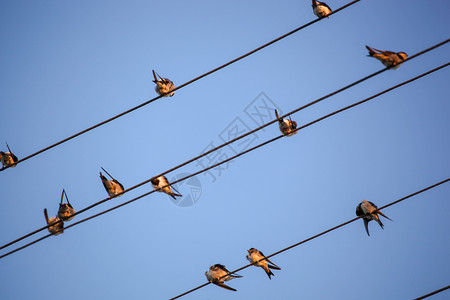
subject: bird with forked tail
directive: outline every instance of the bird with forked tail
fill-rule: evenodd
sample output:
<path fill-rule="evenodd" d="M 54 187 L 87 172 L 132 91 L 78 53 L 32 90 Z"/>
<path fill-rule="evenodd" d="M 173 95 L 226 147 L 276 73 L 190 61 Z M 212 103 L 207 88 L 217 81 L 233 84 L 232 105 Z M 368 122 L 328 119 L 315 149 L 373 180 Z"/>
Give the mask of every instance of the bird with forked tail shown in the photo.
<path fill-rule="evenodd" d="M 205 276 L 207 277 L 208 281 L 216 285 L 229 290 L 236 291 L 236 289 L 230 287 L 224 284 L 224 281 L 228 281 L 233 279 L 236 278 L 241 278 L 242 276 L 237 274 L 233 274 L 228 271 L 224 265 L 219 264 L 215 264 L 215 265 L 209 267 L 209 271 L 205 272 Z"/>
<path fill-rule="evenodd" d="M 389 68 L 393 69 L 397 69 L 401 66 L 399 65 L 409 56 L 404 52 L 400 52 L 384 51 L 373 48 L 366 45 L 367 50 L 369 51 L 369 55 L 367 56 L 373 57 L 377 59 L 383 63 L 383 65 Z"/>
<path fill-rule="evenodd" d="M 7 147 L 9 152 L 6 152 L 0 151 L 0 159 L 3 168 L 8 167 L 15 167 L 18 160 L 18 159 L 13 153 L 10 149 L 9 145 L 6 142 Z"/>
<path fill-rule="evenodd" d="M 57 217 L 53 217 L 49 218 L 48 216 L 47 209 L 44 209 L 44 214 L 46 221 L 47 225 L 57 222 L 57 223 L 47 228 L 50 233 L 55 236 L 63 233 L 64 225 L 63 221 L 61 220 Z"/>
<path fill-rule="evenodd" d="M 177 200 L 176 197 L 176 196 L 180 197 L 182 196 L 175 188 L 170 186 L 168 181 L 166 177 L 163 175 L 161 176 L 160 176 L 151 180 L 152 185 L 153 185 L 155 190 L 161 192 L 163 192 L 169 195 L 175 200 Z M 178 193 L 173 192 L 172 188 L 177 192 Z"/>
<path fill-rule="evenodd" d="M 392 221 L 392 220 L 383 213 L 379 211 L 376 205 L 369 201 L 364 200 L 357 206 L 356 210 L 356 214 L 358 217 L 363 216 L 364 225 L 368 236 L 370 236 L 368 228 L 368 224 L 371 220 L 375 220 L 380 226 L 384 230 L 384 226 L 380 219 L 378 215 L 379 214 L 388 219 Z"/>
<path fill-rule="evenodd" d="M 64 189 L 63 190 L 62 192 L 60 204 L 57 216 L 60 219 L 63 221 L 70 221 L 74 218 L 73 214 L 76 212 L 70 203 L 66 193 Z M 68 203 L 63 203 L 63 196 L 65 195 L 67 202 Z"/>
<path fill-rule="evenodd" d="M 100 177 L 104 186 L 104 187 L 108 194 L 110 198 L 116 197 L 117 196 L 121 194 L 124 190 L 124 188 L 122 184 L 109 174 L 106 170 L 101 167 L 101 168 L 106 174 L 110 176 L 112 180 L 108 180 L 100 171 Z"/>
<path fill-rule="evenodd" d="M 152 71 L 154 78 L 153 82 L 156 84 L 155 90 L 158 94 L 159 95 L 165 97 L 171 97 L 173 96 L 175 92 L 171 91 L 176 88 L 175 87 L 174 83 L 170 80 L 166 78 L 163 78 L 153 70 Z"/>
<path fill-rule="evenodd" d="M 256 263 L 253 265 L 259 267 L 263 268 L 268 276 L 270 280 L 272 275 L 273 277 L 274 275 L 270 269 L 281 270 L 278 266 L 269 260 L 268 258 L 264 259 L 265 255 L 260 251 L 254 248 L 250 248 L 248 251 L 248 255 L 246 257 L 250 262 L 251 263 Z"/>
<path fill-rule="evenodd" d="M 275 108 L 275 113 L 277 120 L 279 124 L 279 128 L 283 135 L 284 136 L 290 136 L 294 135 L 298 133 L 298 130 L 296 130 L 297 126 L 297 122 L 291 120 L 290 116 L 289 119 L 281 119 L 278 114 L 277 110 Z"/>

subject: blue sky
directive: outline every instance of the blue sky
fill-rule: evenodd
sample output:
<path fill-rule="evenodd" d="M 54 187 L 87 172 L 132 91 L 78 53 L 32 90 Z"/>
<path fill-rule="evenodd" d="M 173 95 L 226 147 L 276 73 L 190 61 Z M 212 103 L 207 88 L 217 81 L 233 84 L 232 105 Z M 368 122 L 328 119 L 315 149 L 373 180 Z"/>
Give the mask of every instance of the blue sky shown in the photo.
<path fill-rule="evenodd" d="M 198 181 L 180 186 L 180 193 L 190 194 L 190 187 L 201 187 L 201 197 L 193 206 L 181 207 L 159 192 L 66 231 L 62 233 L 0 260 L 0 294 L 6 299 L 36 299 L 63 294 L 65 299 L 168 299 L 207 281 L 203 274 L 211 264 L 222 263 L 232 270 L 247 264 L 246 250 L 255 246 L 267 255 L 354 217 L 356 205 L 364 199 L 383 205 L 449 177 L 449 71 L 444 69 L 363 105 L 312 126 L 289 138 L 285 138 L 234 160 L 225 171 L 197 176 Z M 406 52 L 411 55 L 449 38 L 449 1 L 363 1 L 233 65 L 176 92 L 174 97 L 163 99 L 0 173 L 1 222 L 0 235 L 1 245 L 44 225 L 43 208 L 56 215 L 61 189 L 65 189 L 73 206 L 78 210 L 107 197 L 97 173 L 102 166 L 128 188 L 193 157 L 212 143 L 217 145 L 236 121 L 252 129 L 259 124 L 246 113 L 263 99 L 288 112 L 382 68 L 381 63 L 367 56 L 365 44 L 381 49 Z M 6 140 L 19 159 L 70 135 L 156 96 L 151 69 L 179 85 L 314 19 L 310 1 L 174 1 L 170 2 L 128 1 L 4 1 L 0 3 L 0 97 L 2 105 L 2 130 L 0 145 Z M 253 267 L 239 273 L 245 277 L 228 283 L 239 291 L 235 293 L 210 285 L 183 298 L 194 299 L 361 299 L 411 299 L 448 285 L 450 240 L 448 236 L 450 184 L 446 184 L 384 210 L 393 222 L 386 220 L 384 231 L 372 221 L 369 225 L 371 237 L 366 236 L 362 220 L 272 258 L 281 268 L 270 281 L 261 269 Z M 300 125 L 448 62 L 449 44 L 402 65 L 399 70 L 387 72 L 292 116 Z M 148 192 L 152 186 L 146 185 L 76 217 L 73 222 Z M 255 145 L 280 134 L 275 124 L 258 133 L 251 143 Z M 167 175 L 169 179 L 201 169 L 194 163 Z M 334 9 L 348 2 L 326 1 Z M 437 295 L 432 299 L 445 299 L 449 292 Z M 224 148 L 223 156 L 239 150 Z"/>

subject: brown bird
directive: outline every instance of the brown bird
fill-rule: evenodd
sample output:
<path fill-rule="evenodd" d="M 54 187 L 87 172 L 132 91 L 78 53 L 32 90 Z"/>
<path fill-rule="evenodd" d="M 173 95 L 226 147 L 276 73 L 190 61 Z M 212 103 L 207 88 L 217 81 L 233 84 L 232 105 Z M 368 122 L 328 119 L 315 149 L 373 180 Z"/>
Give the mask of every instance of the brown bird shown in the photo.
<path fill-rule="evenodd" d="M 169 185 L 169 183 L 166 177 L 164 176 L 160 176 L 156 178 L 151 180 L 152 185 L 153 185 L 155 190 L 161 192 L 163 192 L 169 195 L 175 200 L 178 200 L 174 197 L 178 196 L 181 197 L 182 195 L 172 187 Z M 177 193 L 172 192 L 172 188 L 177 192 Z"/>
<path fill-rule="evenodd" d="M 108 180 L 100 171 L 100 177 L 105 188 L 110 198 L 116 197 L 124 191 L 124 189 L 123 185 L 109 174 L 106 170 L 101 167 L 102 170 L 108 175 L 112 178 L 112 180 Z"/>
<path fill-rule="evenodd" d="M 392 221 L 392 220 L 385 215 L 380 211 L 376 210 L 378 209 L 376 205 L 371 202 L 364 200 L 357 206 L 356 211 L 356 215 L 359 216 L 364 216 L 363 219 L 365 228 L 368 235 L 370 236 L 368 228 L 368 224 L 371 220 L 375 220 L 380 226 L 384 230 L 384 226 L 381 221 L 378 215 L 379 214 L 388 219 Z"/>
<path fill-rule="evenodd" d="M 383 63 L 383 65 L 389 68 L 393 69 L 397 69 L 401 66 L 399 65 L 409 56 L 404 52 L 400 52 L 384 51 L 373 48 L 366 45 L 366 47 L 369 51 L 369 55 L 367 56 L 373 57 L 377 59 Z"/>
<path fill-rule="evenodd" d="M 314 14 L 319 18 L 329 17 L 327 16 L 330 15 L 332 11 L 331 9 L 326 3 L 317 1 L 316 0 L 312 0 L 312 5 Z"/>
<path fill-rule="evenodd" d="M 172 81 L 166 78 L 163 78 L 153 70 L 152 70 L 154 78 L 153 82 L 156 84 L 155 91 L 160 95 L 164 97 L 171 97 L 173 96 L 175 92 L 171 92 L 171 91 L 176 88 Z"/>
<path fill-rule="evenodd" d="M 60 204 L 57 216 L 60 219 L 63 221 L 70 221 L 74 218 L 73 214 L 76 212 L 70 203 L 66 193 L 64 189 L 63 190 L 62 192 Z M 67 202 L 68 203 L 63 203 L 63 196 L 65 195 Z"/>
<path fill-rule="evenodd" d="M 234 291 L 236 291 L 236 289 L 230 287 L 224 284 L 225 283 L 222 282 L 231 280 L 235 278 L 239 278 L 243 277 L 237 274 L 233 274 L 228 271 L 224 265 L 219 264 L 215 264 L 215 265 L 209 267 L 209 271 L 205 272 L 205 276 L 207 277 L 208 281 L 223 288 Z"/>
<path fill-rule="evenodd" d="M 47 224 L 48 225 L 49 225 L 55 222 L 59 222 L 47 228 L 50 233 L 55 236 L 63 233 L 64 225 L 64 223 L 57 217 L 51 217 L 50 219 L 48 218 L 47 209 L 44 209 L 44 214 Z"/>
<path fill-rule="evenodd" d="M 273 277 L 274 275 L 270 269 L 281 270 L 279 267 L 268 259 L 262 260 L 261 259 L 265 258 L 265 255 L 260 251 L 254 248 L 250 248 L 248 251 L 248 255 L 246 257 L 250 262 L 251 263 L 258 262 L 253 265 L 255 266 L 263 268 L 268 276 L 270 280 L 272 275 Z"/>
<path fill-rule="evenodd" d="M 0 151 L 0 159 L 3 168 L 8 167 L 15 167 L 18 160 L 18 158 L 14 155 L 10 149 L 8 144 L 6 142 L 7 147 L 9 152 L 6 152 Z"/>
<path fill-rule="evenodd" d="M 298 133 L 298 130 L 296 130 L 297 126 L 297 123 L 289 118 L 290 119 L 281 119 L 278 114 L 277 110 L 275 108 L 275 114 L 279 124 L 279 128 L 283 135 L 284 136 L 290 136 L 294 135 Z"/>

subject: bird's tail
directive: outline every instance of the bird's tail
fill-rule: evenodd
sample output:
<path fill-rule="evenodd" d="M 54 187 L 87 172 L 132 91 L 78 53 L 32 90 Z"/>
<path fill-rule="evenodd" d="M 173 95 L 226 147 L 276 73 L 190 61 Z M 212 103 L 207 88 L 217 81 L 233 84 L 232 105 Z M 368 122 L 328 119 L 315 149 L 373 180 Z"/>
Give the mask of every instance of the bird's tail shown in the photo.
<path fill-rule="evenodd" d="M 265 271 L 269 278 L 270 280 L 272 275 L 273 277 L 274 275 L 270 269 L 269 268 L 270 266 L 268 265 L 264 267 L 264 271 Z"/>
<path fill-rule="evenodd" d="M 66 198 L 68 204 L 70 205 L 70 204 L 67 194 L 63 188 L 63 190 L 64 194 Z"/>
<path fill-rule="evenodd" d="M 377 53 L 374 51 L 377 50 L 366 45 L 365 47 L 368 49 L 369 53 L 370 54 L 367 56 L 372 56 Z"/>
<path fill-rule="evenodd" d="M 267 276 L 268 274 L 269 279 L 271 279 L 271 276 L 275 276 L 274 275 L 269 269 L 267 270 L 266 271 Z"/>
<path fill-rule="evenodd" d="M 116 179 L 103 168 L 101 167 L 102 170 L 114 180 Z"/>
<path fill-rule="evenodd" d="M 280 125 L 282 124 L 282 120 L 280 118 L 276 109 L 275 108 L 275 113 L 277 120 Z"/>
<path fill-rule="evenodd" d="M 181 197 L 183 196 L 179 193 L 179 191 L 174 188 L 176 187 L 171 186 L 171 188 L 176 192 L 170 191 L 172 192 L 171 196 L 176 200 L 175 196 L 176 198 L 176 196 Z"/>
<path fill-rule="evenodd" d="M 365 218 L 363 219 L 365 228 L 368 235 L 369 237 L 370 235 L 368 227 L 369 220 Z"/>
<path fill-rule="evenodd" d="M 47 224 L 49 224 L 49 220 L 48 215 L 46 207 L 44 210 L 44 214 L 46 221 Z"/>
<path fill-rule="evenodd" d="M 169 195 L 175 200 L 177 200 L 176 197 L 180 197 L 183 195 L 179 194 L 176 193 L 172 192 L 171 192 Z"/>

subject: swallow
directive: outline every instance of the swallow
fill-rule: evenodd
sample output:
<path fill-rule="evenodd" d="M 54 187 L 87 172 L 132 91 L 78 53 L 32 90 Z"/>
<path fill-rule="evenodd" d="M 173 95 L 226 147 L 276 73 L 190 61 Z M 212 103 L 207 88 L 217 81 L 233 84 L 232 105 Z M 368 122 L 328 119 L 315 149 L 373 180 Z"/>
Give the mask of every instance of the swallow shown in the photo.
<path fill-rule="evenodd" d="M 105 176 L 100 172 L 100 177 L 105 188 L 110 198 L 116 197 L 116 196 L 124 191 L 124 189 L 123 185 L 109 174 L 106 170 L 101 167 L 102 170 L 113 179 L 111 180 L 107 180 Z"/>
<path fill-rule="evenodd" d="M 328 17 L 332 12 L 331 8 L 326 4 L 326 3 L 314 0 L 312 0 L 312 5 L 314 14 L 319 18 L 321 18 Z"/>
<path fill-rule="evenodd" d="M 44 214 L 47 224 L 48 225 L 49 225 L 55 222 L 59 222 L 47 228 L 50 233 L 55 236 L 60 234 L 63 233 L 64 225 L 64 223 L 57 217 L 51 217 L 50 219 L 48 218 L 47 209 L 44 209 Z"/>
<path fill-rule="evenodd" d="M 215 265 L 209 267 L 209 271 L 205 272 L 205 276 L 206 276 L 208 281 L 223 288 L 234 291 L 236 291 L 236 289 L 230 287 L 224 284 L 225 283 L 222 282 L 231 280 L 235 278 L 239 278 L 243 277 L 237 274 L 233 274 L 228 271 L 224 265 L 219 264 L 215 264 Z"/>
<path fill-rule="evenodd" d="M 369 55 L 367 56 L 373 57 L 377 59 L 383 63 L 383 65 L 389 68 L 393 69 L 397 69 L 401 66 L 400 65 L 408 56 L 405 52 L 401 52 L 383 51 L 373 48 L 370 47 L 366 45 L 366 47 L 369 51 Z"/>
<path fill-rule="evenodd" d="M 281 268 L 280 268 L 268 259 L 262 260 L 261 259 L 265 258 L 265 255 L 260 251 L 254 248 L 250 248 L 248 251 L 248 255 L 246 257 L 250 262 L 251 263 L 258 262 L 253 265 L 255 266 L 263 268 L 268 276 L 270 280 L 272 275 L 273 277 L 274 275 L 270 269 L 281 270 Z"/>
<path fill-rule="evenodd" d="M 359 216 L 364 216 L 363 219 L 365 228 L 368 235 L 369 236 L 370 236 L 368 228 L 368 224 L 371 220 L 375 220 L 380 226 L 384 230 L 384 226 L 381 221 L 378 215 L 379 214 L 388 219 L 392 221 L 391 219 L 378 210 L 377 206 L 371 202 L 364 200 L 357 206 L 356 210 L 356 214 L 359 218 Z"/>
<path fill-rule="evenodd" d="M 74 208 L 72 206 L 69 201 L 66 193 L 64 189 L 63 189 L 61 197 L 61 199 L 57 216 L 60 219 L 63 221 L 71 221 L 74 217 L 73 215 L 75 212 Z M 67 202 L 68 203 L 63 203 L 63 196 L 65 195 Z"/>
<path fill-rule="evenodd" d="M 0 151 L 0 159 L 3 168 L 8 167 L 15 167 L 18 160 L 18 158 L 14 155 L 10 149 L 8 144 L 6 142 L 7 147 L 9 152 L 6 152 Z"/>
<path fill-rule="evenodd" d="M 164 176 L 160 176 L 156 178 L 151 180 L 152 185 L 153 185 L 155 190 L 161 192 L 163 192 L 169 195 L 175 200 L 178 200 L 174 197 L 178 196 L 180 197 L 182 196 L 176 189 L 170 186 L 168 181 L 166 177 Z M 172 192 L 172 188 L 177 192 L 177 193 Z"/>
<path fill-rule="evenodd" d="M 296 130 L 297 126 L 297 123 L 289 118 L 290 119 L 281 119 L 278 114 L 276 108 L 275 110 L 275 114 L 279 124 L 280 131 L 282 132 L 283 136 L 291 136 L 296 134 L 297 132 L 298 134 L 298 130 Z"/>
<path fill-rule="evenodd" d="M 173 96 L 175 92 L 171 92 L 175 87 L 174 83 L 170 80 L 166 78 L 163 78 L 153 70 L 152 70 L 154 78 L 153 82 L 156 84 L 155 91 L 160 95 L 164 97 L 171 97 Z"/>

